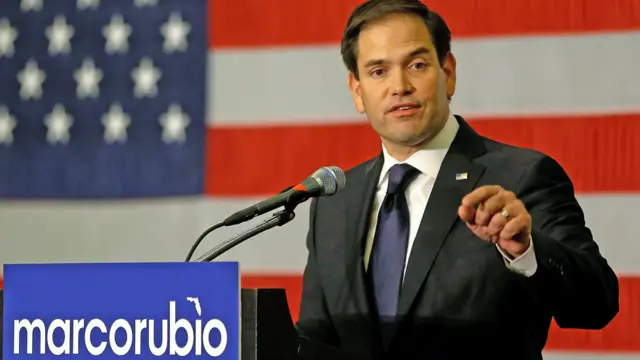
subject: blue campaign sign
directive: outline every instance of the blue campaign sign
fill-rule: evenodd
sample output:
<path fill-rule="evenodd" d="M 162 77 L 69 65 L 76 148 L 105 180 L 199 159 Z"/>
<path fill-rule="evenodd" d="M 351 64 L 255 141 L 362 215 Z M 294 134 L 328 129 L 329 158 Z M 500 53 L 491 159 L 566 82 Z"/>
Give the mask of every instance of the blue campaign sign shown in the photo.
<path fill-rule="evenodd" d="M 209 263 L 144 263 L 5 265 L 3 341 L 3 359 L 86 359 L 96 357 L 106 359 L 142 359 L 173 356 L 184 358 L 214 357 L 221 360 L 239 360 L 240 350 L 240 266 L 233 262 L 213 262 Z"/>

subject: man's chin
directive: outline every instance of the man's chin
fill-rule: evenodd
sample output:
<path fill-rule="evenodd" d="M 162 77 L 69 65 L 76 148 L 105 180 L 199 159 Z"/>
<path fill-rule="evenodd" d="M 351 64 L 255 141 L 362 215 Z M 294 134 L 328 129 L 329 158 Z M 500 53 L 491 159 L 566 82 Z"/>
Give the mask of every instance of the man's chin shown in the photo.
<path fill-rule="evenodd" d="M 424 144 L 428 140 L 426 136 L 417 136 L 415 133 L 410 135 L 400 136 L 395 136 L 391 138 L 387 138 L 387 141 L 392 143 L 397 146 L 412 147 L 418 147 Z"/>

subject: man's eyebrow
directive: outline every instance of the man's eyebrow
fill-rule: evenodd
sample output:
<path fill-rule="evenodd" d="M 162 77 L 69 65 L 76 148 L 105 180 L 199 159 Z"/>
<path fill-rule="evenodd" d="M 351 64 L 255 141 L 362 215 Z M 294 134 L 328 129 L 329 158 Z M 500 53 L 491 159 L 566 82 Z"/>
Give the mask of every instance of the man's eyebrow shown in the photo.
<path fill-rule="evenodd" d="M 420 47 L 412 51 L 409 55 L 411 57 L 413 57 L 419 55 L 426 55 L 430 54 L 431 51 L 427 48 L 423 46 Z"/>
<path fill-rule="evenodd" d="M 412 57 L 420 55 L 427 55 L 431 53 L 431 51 L 427 48 L 423 46 L 421 46 L 412 51 L 407 56 Z M 371 59 L 366 62 L 364 66 L 366 68 L 382 65 L 388 62 L 387 60 L 381 59 Z"/>
<path fill-rule="evenodd" d="M 382 65 L 388 62 L 387 60 L 379 59 L 371 59 L 366 62 L 364 66 L 367 68 Z"/>

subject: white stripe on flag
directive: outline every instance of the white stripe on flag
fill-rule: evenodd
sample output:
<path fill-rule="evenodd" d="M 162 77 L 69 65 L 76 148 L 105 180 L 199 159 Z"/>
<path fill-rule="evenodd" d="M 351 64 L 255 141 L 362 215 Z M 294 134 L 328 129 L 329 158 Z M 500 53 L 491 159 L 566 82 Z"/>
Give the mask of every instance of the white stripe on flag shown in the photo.
<path fill-rule="evenodd" d="M 640 72 L 634 71 L 640 58 L 640 32 L 548 37 L 510 37 L 455 40 L 452 45 L 457 61 L 457 87 L 452 106 L 455 112 L 467 117 L 499 115 L 620 113 L 640 111 Z M 307 47 L 298 46 L 293 48 L 268 48 L 264 50 L 230 50 L 211 52 L 209 59 L 209 79 L 208 120 L 215 124 L 234 125 L 316 122 L 322 123 L 352 121 L 363 118 L 355 111 L 347 86 L 347 73 L 341 61 L 338 45 Z M 615 56 L 615 65 L 605 60 L 608 56 Z"/>
<path fill-rule="evenodd" d="M 3 235 L 0 239 L 0 263 L 28 262 L 182 261 L 192 244 L 203 230 L 234 212 L 261 199 L 192 199 L 145 201 L 83 202 L 74 203 L 54 202 L 4 202 L 0 204 L 0 225 Z M 640 275 L 640 263 L 637 259 L 640 249 L 635 229 L 636 209 L 640 208 L 640 195 L 617 195 L 580 196 L 579 200 L 586 214 L 587 221 L 603 253 L 617 273 Z M 219 259 L 240 261 L 244 271 L 259 273 L 301 273 L 306 261 L 305 239 L 308 221 L 308 202 L 298 207 L 296 219 L 282 227 L 277 227 L 231 250 Z M 199 249 L 199 254 L 245 229 L 267 218 L 262 217 L 239 226 L 221 229 L 209 235 Z"/>

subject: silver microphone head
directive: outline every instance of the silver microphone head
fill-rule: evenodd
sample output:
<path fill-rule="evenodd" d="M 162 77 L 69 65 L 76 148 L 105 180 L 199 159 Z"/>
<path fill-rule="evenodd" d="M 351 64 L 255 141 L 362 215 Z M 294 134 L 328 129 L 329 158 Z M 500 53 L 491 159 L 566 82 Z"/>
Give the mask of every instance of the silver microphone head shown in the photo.
<path fill-rule="evenodd" d="M 312 176 L 322 187 L 321 195 L 331 195 L 335 194 L 338 190 L 342 189 L 346 184 L 346 177 L 344 171 L 340 168 L 336 166 L 328 166 L 318 169 Z"/>

